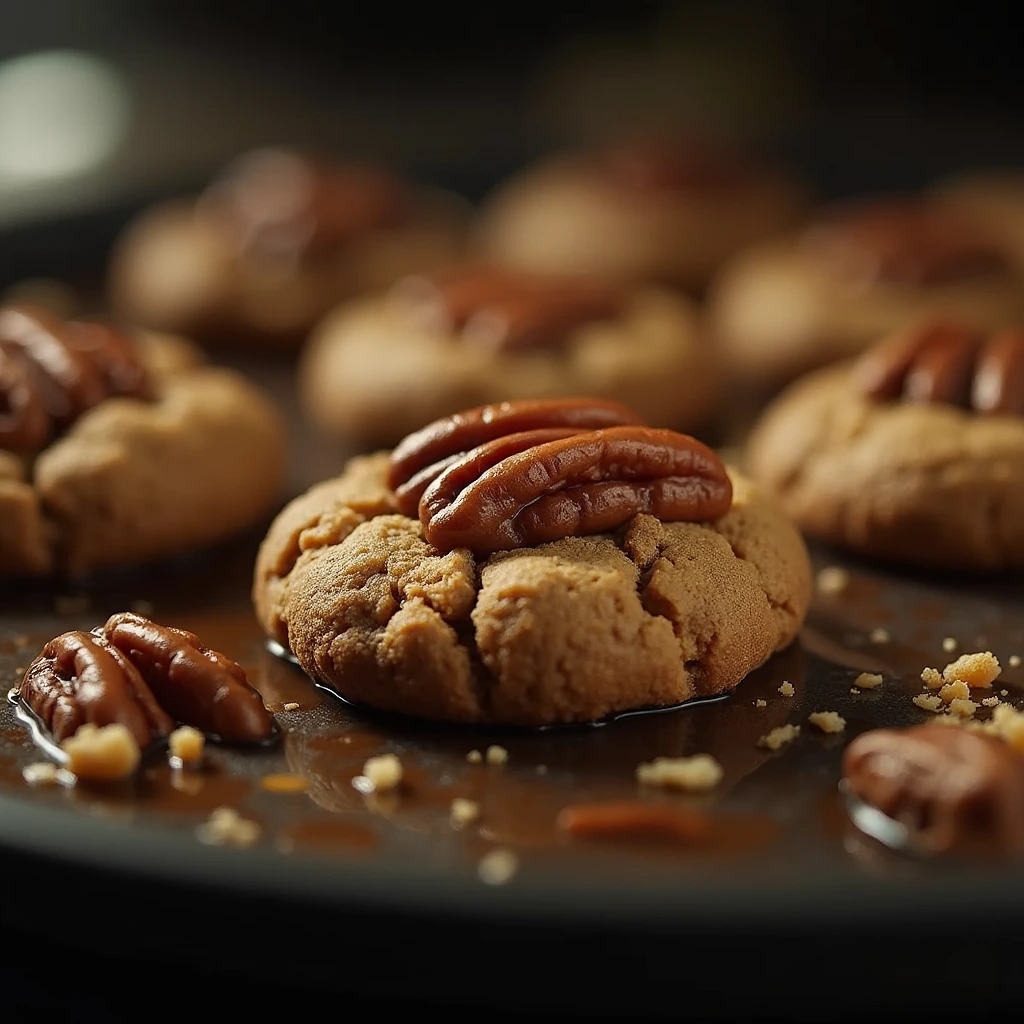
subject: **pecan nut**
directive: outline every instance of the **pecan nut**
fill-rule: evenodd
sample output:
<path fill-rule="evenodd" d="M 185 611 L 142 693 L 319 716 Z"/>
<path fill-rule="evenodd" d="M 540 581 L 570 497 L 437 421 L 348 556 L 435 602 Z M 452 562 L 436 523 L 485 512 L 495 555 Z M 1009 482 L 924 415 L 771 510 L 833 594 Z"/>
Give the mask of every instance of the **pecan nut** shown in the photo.
<path fill-rule="evenodd" d="M 352 165 L 334 165 L 305 154 L 285 150 L 269 149 L 250 152 L 228 166 L 200 197 L 197 209 L 222 224 L 237 238 L 241 253 L 274 258 L 318 258 L 331 255 L 361 233 L 398 225 L 407 216 L 408 191 L 398 179 L 382 169 Z"/>
<path fill-rule="evenodd" d="M 713 451 L 693 438 L 673 431 L 624 425 L 549 440 L 547 431 L 523 433 L 485 443 L 448 466 L 424 492 L 418 508 L 428 542 L 443 551 L 465 546 L 479 555 L 614 529 L 643 512 L 665 521 L 707 522 L 725 514 L 731 503 L 733 486 L 723 464 Z"/>
<path fill-rule="evenodd" d="M 1018 850 L 1024 843 L 1024 760 L 1000 739 L 959 727 L 930 724 L 903 730 L 879 729 L 860 735 L 845 749 L 842 774 L 850 793 L 907 828 L 914 846 L 937 853 L 984 843 Z"/>
<path fill-rule="evenodd" d="M 878 201 L 854 204 L 836 212 L 809 231 L 805 238 L 805 244 L 845 276 L 859 282 L 881 282 L 913 286 L 941 285 L 1012 272 L 1009 257 L 996 241 L 984 236 L 950 211 L 908 201 Z"/>
<path fill-rule="evenodd" d="M 110 617 L 102 630 L 111 644 L 123 652 L 136 667 L 162 707 L 177 721 L 194 727 L 222 741 L 240 743 L 258 743 L 275 736 L 276 728 L 258 692 L 248 682 L 243 668 L 225 656 L 206 647 L 197 636 L 185 630 L 159 625 L 134 613 L 120 613 Z"/>
<path fill-rule="evenodd" d="M 174 726 L 173 720 L 158 704 L 136 666 L 103 636 L 74 630 L 48 642 L 27 670 L 19 688 L 19 696 L 47 728 L 58 744 L 71 736 L 84 724 L 100 727 L 113 724 L 125 725 L 141 749 L 169 734 Z"/>
<path fill-rule="evenodd" d="M 399 508 L 404 514 L 416 517 L 422 493 L 443 470 L 478 446 L 506 435 L 540 429 L 569 429 L 585 431 L 620 425 L 641 424 L 640 418 L 626 406 L 607 400 L 580 397 L 544 400 L 523 400 L 483 406 L 440 419 L 405 438 L 391 453 L 388 484 L 396 493 Z"/>
<path fill-rule="evenodd" d="M 464 267 L 428 277 L 417 277 L 400 282 L 394 293 L 397 303 L 416 319 L 431 329 L 454 332 L 465 342 L 495 350 L 518 350 L 563 345 L 576 328 L 590 322 L 612 319 L 620 314 L 625 300 L 624 292 L 610 281 L 585 276 L 533 274 L 486 267 Z"/>
<path fill-rule="evenodd" d="M 148 378 L 132 343 L 117 332 L 100 324 L 61 320 L 53 314 L 28 307 L 8 307 L 0 310 L 0 448 L 17 451 L 32 451 L 45 445 L 50 438 L 91 408 L 114 394 L 144 398 L 149 396 Z"/>
<path fill-rule="evenodd" d="M 878 400 L 904 399 L 908 401 L 952 404 L 984 414 L 1024 415 L 1024 330 L 1006 329 L 987 335 L 962 325 L 942 322 L 920 324 L 886 339 L 863 356 L 855 368 L 856 383 L 865 395 Z"/>

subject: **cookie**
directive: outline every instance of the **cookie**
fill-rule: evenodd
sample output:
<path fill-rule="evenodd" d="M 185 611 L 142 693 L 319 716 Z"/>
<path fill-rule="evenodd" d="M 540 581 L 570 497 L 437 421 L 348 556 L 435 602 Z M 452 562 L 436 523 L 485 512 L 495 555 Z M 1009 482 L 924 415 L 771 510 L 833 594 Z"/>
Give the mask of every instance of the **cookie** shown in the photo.
<path fill-rule="evenodd" d="M 288 150 L 259 150 L 239 158 L 196 199 L 167 201 L 145 211 L 126 227 L 114 250 L 109 277 L 111 304 L 125 319 L 145 327 L 187 335 L 204 342 L 278 348 L 295 348 L 322 315 L 344 298 L 385 287 L 404 275 L 430 270 L 458 258 L 462 251 L 466 213 L 464 202 L 448 194 L 416 187 L 377 167 L 322 161 Z"/>
<path fill-rule="evenodd" d="M 643 139 L 542 159 L 499 187 L 483 204 L 474 233 L 474 245 L 481 258 L 516 269 L 556 273 L 600 273 L 629 281 L 654 282 L 700 292 L 724 260 L 750 243 L 791 227 L 803 217 L 808 200 L 802 188 L 786 175 L 705 140 L 659 140 Z"/>
<path fill-rule="evenodd" d="M 639 426 L 635 412 L 597 400 L 512 403 L 468 412 L 421 430 L 393 451 L 354 458 L 339 478 L 322 483 L 287 506 L 272 526 L 258 553 L 252 596 L 265 633 L 290 651 L 306 671 L 349 699 L 430 719 L 532 725 L 592 720 L 631 708 L 666 705 L 726 692 L 796 636 L 809 603 L 810 571 L 804 543 L 772 500 L 689 436 Z"/>
<path fill-rule="evenodd" d="M 181 339 L 157 334 L 126 335 L 100 324 L 61 320 L 55 315 L 26 307 L 0 309 L 0 576 L 70 574 L 151 560 L 219 540 L 252 525 L 268 513 L 280 493 L 285 457 L 284 424 L 270 400 L 236 373 L 204 365 L 198 349 Z"/>
<path fill-rule="evenodd" d="M 712 288 L 709 300 L 709 326 L 732 378 L 757 389 L 774 388 L 810 370 L 858 354 L 884 334 L 904 327 L 919 317 L 947 314 L 984 327 L 997 327 L 1024 314 L 1024 289 L 1003 246 L 971 221 L 931 202 L 904 200 L 878 200 L 838 206 L 798 236 L 754 246 L 726 266 Z"/>
<path fill-rule="evenodd" d="M 321 430 L 372 447 L 391 445 L 423 423 L 470 406 L 508 400 L 576 394 L 597 395 L 629 404 L 648 420 L 691 430 L 709 416 L 720 394 L 714 354 L 701 340 L 695 308 L 687 298 L 660 288 L 622 286 L 602 277 L 514 272 L 481 265 L 464 265 L 424 277 L 406 279 L 388 293 L 346 304 L 330 315 L 315 331 L 300 363 L 299 390 L 307 414 Z"/>
<path fill-rule="evenodd" d="M 747 464 L 756 481 L 777 495 L 787 513 L 807 533 L 862 554 L 909 565 L 978 571 L 1024 568 L 1024 524 L 1018 512 L 1024 499 L 1024 335 L 1018 330 L 987 332 L 953 323 L 925 321 L 889 338 L 858 361 L 821 370 L 796 383 L 775 400 L 751 434 Z"/>

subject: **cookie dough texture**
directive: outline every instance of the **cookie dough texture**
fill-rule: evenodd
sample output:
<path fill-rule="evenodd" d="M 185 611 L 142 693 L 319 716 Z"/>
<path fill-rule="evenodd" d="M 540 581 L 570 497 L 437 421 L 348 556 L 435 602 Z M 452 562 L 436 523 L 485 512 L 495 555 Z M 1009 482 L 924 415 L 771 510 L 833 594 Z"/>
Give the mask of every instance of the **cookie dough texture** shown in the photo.
<path fill-rule="evenodd" d="M 1024 568 L 1024 418 L 979 415 L 947 405 L 870 402 L 859 395 L 851 379 L 849 366 L 845 364 L 813 374 L 789 388 L 770 406 L 750 437 L 747 466 L 760 484 L 777 495 L 787 513 L 810 534 L 869 556 L 910 564 L 970 570 Z"/>
<path fill-rule="evenodd" d="M 731 512 L 713 524 L 663 524 L 650 516 L 638 516 L 618 534 L 569 539 L 476 559 L 464 548 L 441 554 L 425 542 L 420 522 L 396 513 L 384 481 L 388 457 L 381 454 L 354 459 L 342 477 L 318 486 L 285 509 L 270 530 L 258 556 L 253 597 L 265 631 L 292 651 L 304 669 L 348 697 L 382 708 L 434 719 L 530 724 L 591 720 L 628 708 L 667 704 L 726 691 L 794 638 L 807 611 L 811 573 L 803 541 L 777 508 L 746 481 L 734 476 L 736 496 Z"/>
<path fill-rule="evenodd" d="M 805 372 L 855 356 L 885 335 L 929 316 L 946 316 L 967 321 L 981 329 L 993 329 L 1019 320 L 1024 314 L 1024 292 L 1018 279 L 1009 273 L 939 285 L 917 286 L 887 282 L 867 283 L 844 278 L 799 240 L 787 239 L 757 244 L 727 263 L 709 291 L 708 328 L 720 350 L 729 378 L 745 385 L 771 389 L 786 383 Z"/>
<path fill-rule="evenodd" d="M 276 409 L 263 394 L 233 372 L 204 365 L 197 351 L 179 338 L 150 335 L 141 340 L 143 353 L 156 387 L 156 401 L 110 398 L 88 412 L 29 465 L 9 453 L 0 452 L 0 576 L 75 574 L 105 567 L 143 562 L 219 540 L 260 520 L 278 499 L 285 459 L 284 426 Z"/>
<path fill-rule="evenodd" d="M 581 394 L 617 400 L 635 409 L 650 422 L 682 430 L 692 429 L 711 413 L 721 392 L 713 348 L 702 343 L 694 306 L 686 298 L 655 288 L 634 291 L 619 319 L 586 323 L 573 331 L 563 348 L 502 353 L 462 341 L 448 332 L 414 325 L 391 297 L 376 297 L 345 305 L 327 318 L 314 333 L 299 368 L 299 388 L 307 413 L 320 428 L 370 447 L 392 445 L 425 423 L 463 409 L 501 401 Z"/>

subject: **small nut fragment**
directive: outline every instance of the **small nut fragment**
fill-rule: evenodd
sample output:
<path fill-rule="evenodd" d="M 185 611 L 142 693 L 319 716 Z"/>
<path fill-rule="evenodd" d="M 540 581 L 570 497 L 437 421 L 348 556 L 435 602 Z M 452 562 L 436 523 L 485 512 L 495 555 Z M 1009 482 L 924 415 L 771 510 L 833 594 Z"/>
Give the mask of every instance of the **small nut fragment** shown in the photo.
<path fill-rule="evenodd" d="M 117 723 L 101 727 L 88 723 L 79 728 L 74 734 L 63 741 L 62 748 L 68 756 L 66 768 L 78 778 L 99 781 L 109 781 L 123 778 L 133 773 L 139 764 L 141 752 L 132 732 L 123 724 Z"/>
<path fill-rule="evenodd" d="M 242 817 L 236 809 L 228 807 L 219 807 L 212 812 L 208 821 L 197 828 L 196 833 L 201 842 L 211 845 L 222 845 L 246 848 L 253 846 L 258 842 L 262 831 L 260 825 L 256 822 Z"/>
<path fill-rule="evenodd" d="M 778 688 L 778 692 L 785 697 L 792 697 L 795 693 L 795 689 L 792 683 L 788 681 L 784 681 Z"/>
<path fill-rule="evenodd" d="M 990 651 L 962 655 L 943 670 L 943 678 L 948 682 L 962 682 L 973 688 L 988 688 L 1000 674 L 1001 669 L 998 660 Z"/>
<path fill-rule="evenodd" d="M 575 837 L 590 838 L 637 836 L 658 836 L 691 842 L 706 838 L 710 833 L 710 820 L 704 815 L 663 803 L 653 803 L 636 800 L 624 800 L 571 805 L 562 809 L 556 820 L 557 827 Z"/>
<path fill-rule="evenodd" d="M 758 746 L 774 751 L 796 739 L 800 733 L 800 725 L 786 724 L 774 729 L 758 740 Z"/>
<path fill-rule="evenodd" d="M 863 672 L 858 675 L 854 681 L 854 686 L 859 689 L 873 689 L 882 686 L 885 678 L 880 674 Z"/>
<path fill-rule="evenodd" d="M 511 880 L 519 869 L 518 859 L 512 851 L 505 849 L 499 848 L 490 851 L 482 857 L 478 864 L 478 877 L 487 885 L 500 885 L 505 884 Z"/>
<path fill-rule="evenodd" d="M 394 754 L 382 754 L 370 758 L 365 762 L 361 777 L 368 781 L 371 791 L 381 791 L 394 789 L 400 785 L 403 777 L 403 767 L 399 758 Z"/>
<path fill-rule="evenodd" d="M 487 746 L 485 758 L 488 764 L 493 765 L 503 765 L 507 763 L 509 755 L 507 749 L 499 745 L 493 745 Z"/>
<path fill-rule="evenodd" d="M 451 801 L 450 817 L 453 827 L 460 828 L 473 823 L 480 819 L 480 807 L 477 802 L 463 798 L 456 798 Z"/>
<path fill-rule="evenodd" d="M 185 764 L 193 764 L 201 761 L 204 753 L 205 739 L 203 733 L 189 726 L 183 726 L 173 730 L 168 739 L 168 748 L 170 756 Z"/>
<path fill-rule="evenodd" d="M 921 694 L 914 697 L 912 702 L 918 707 L 924 710 L 932 712 L 938 712 L 943 706 L 943 701 L 939 696 L 932 694 Z"/>
<path fill-rule="evenodd" d="M 654 761 L 641 763 L 636 768 L 635 777 L 640 784 L 692 791 L 701 791 L 711 789 L 721 781 L 724 773 L 722 767 L 715 758 L 707 754 L 698 754 L 686 757 L 658 757 Z"/>
<path fill-rule="evenodd" d="M 818 592 L 824 595 L 836 595 L 846 590 L 850 581 L 849 573 L 841 567 L 829 566 L 820 570 L 816 578 L 816 585 Z"/>
<path fill-rule="evenodd" d="M 844 731 L 846 726 L 846 720 L 835 711 L 818 711 L 810 714 L 808 718 L 809 723 L 825 733 L 830 734 L 835 734 Z"/>

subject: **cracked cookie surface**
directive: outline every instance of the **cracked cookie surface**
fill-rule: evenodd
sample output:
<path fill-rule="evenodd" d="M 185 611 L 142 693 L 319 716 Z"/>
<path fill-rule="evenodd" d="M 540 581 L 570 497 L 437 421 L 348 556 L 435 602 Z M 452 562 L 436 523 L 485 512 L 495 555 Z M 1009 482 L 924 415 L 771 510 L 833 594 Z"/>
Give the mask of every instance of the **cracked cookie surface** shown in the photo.
<path fill-rule="evenodd" d="M 319 485 L 287 506 L 270 529 L 257 560 L 253 599 L 265 632 L 291 650 L 305 670 L 349 698 L 382 708 L 434 719 L 532 725 L 591 720 L 630 708 L 665 705 L 725 692 L 795 637 L 807 612 L 811 571 L 802 539 L 775 505 L 735 473 L 733 507 L 712 524 L 666 523 L 642 514 L 614 534 L 571 538 L 476 559 L 464 548 L 441 554 L 424 540 L 421 522 L 399 514 L 385 482 L 387 454 L 355 458 L 341 477 Z"/>
<path fill-rule="evenodd" d="M 1018 513 L 1024 500 L 1024 419 L 1013 416 L 982 416 L 948 405 L 905 402 L 881 403 L 864 399 L 852 381 L 849 365 L 843 365 L 808 376 L 777 399 L 751 434 L 748 463 L 757 482 L 776 493 L 788 513 L 806 532 L 867 555 L 910 564 L 975 571 L 1024 568 L 1024 522 Z"/>

